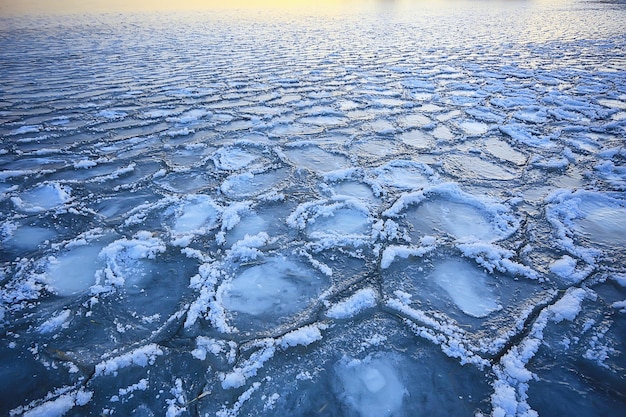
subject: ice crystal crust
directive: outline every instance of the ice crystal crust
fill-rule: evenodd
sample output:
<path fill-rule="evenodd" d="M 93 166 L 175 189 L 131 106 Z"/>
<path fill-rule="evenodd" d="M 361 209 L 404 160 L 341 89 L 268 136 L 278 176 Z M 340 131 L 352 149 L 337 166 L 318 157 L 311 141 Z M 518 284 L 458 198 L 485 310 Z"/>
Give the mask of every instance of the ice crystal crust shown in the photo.
<path fill-rule="evenodd" d="M 453 416 L 618 415 L 624 408 L 626 321 L 626 150 L 625 8 L 621 2 L 555 2 L 457 3 L 439 8 L 393 1 L 333 15 L 248 13 L 101 15 L 66 18 L 0 18 L 0 370 L 0 414 L 12 416 L 110 415 L 147 416 L 352 416 L 356 417 Z"/>

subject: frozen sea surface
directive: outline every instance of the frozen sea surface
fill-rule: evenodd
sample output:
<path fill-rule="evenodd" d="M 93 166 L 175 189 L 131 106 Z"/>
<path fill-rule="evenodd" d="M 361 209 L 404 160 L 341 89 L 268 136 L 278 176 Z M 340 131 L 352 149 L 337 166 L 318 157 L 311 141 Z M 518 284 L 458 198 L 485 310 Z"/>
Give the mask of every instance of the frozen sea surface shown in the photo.
<path fill-rule="evenodd" d="M 456 2 L 435 7 L 423 2 L 373 2 L 332 12 L 247 12 L 0 18 L 0 416 L 343 416 L 368 417 L 449 416 L 620 416 L 626 407 L 626 83 L 626 7 L 622 1 L 575 1 L 567 2 Z"/>

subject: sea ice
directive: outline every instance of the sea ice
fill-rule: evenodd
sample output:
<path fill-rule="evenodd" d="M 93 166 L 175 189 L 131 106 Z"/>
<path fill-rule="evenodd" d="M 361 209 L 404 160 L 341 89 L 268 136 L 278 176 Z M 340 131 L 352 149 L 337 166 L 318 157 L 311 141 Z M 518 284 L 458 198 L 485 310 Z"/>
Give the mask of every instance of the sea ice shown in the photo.
<path fill-rule="evenodd" d="M 420 113 L 409 113 L 399 118 L 399 123 L 405 128 L 423 128 L 433 122 L 430 118 Z"/>
<path fill-rule="evenodd" d="M 99 256 L 104 244 L 98 242 L 94 242 L 84 246 L 76 246 L 48 259 L 48 264 L 46 268 L 45 281 L 53 290 L 57 294 L 61 296 L 70 296 L 85 292 L 96 282 L 96 271 L 104 265 Z"/>
<path fill-rule="evenodd" d="M 556 191 L 545 199 L 548 203 L 547 218 L 554 225 L 556 233 L 562 246 L 576 255 L 584 257 L 588 263 L 594 252 L 592 248 L 584 248 L 572 241 L 572 235 L 576 235 L 596 245 L 608 248 L 620 247 L 626 243 L 626 204 L 622 200 L 605 193 L 582 190 L 574 191 L 566 189 Z"/>
<path fill-rule="evenodd" d="M 41 125 L 26 125 L 18 128 L 10 132 L 9 135 L 21 135 L 31 133 L 36 133 L 40 132 L 43 128 L 43 126 Z"/>
<path fill-rule="evenodd" d="M 486 317 L 491 313 L 500 309 L 501 307 L 498 303 L 498 297 L 495 295 L 492 287 L 488 285 L 488 274 L 468 262 L 460 260 L 446 260 L 434 265 L 432 272 L 430 274 L 431 278 L 442 288 L 446 291 L 455 304 L 466 314 L 476 318 Z"/>
<path fill-rule="evenodd" d="M 508 207 L 486 196 L 480 199 L 473 195 L 463 192 L 455 183 L 444 183 L 425 188 L 420 191 L 402 194 L 392 206 L 382 214 L 393 218 L 404 216 L 418 234 L 417 239 L 421 238 L 420 234 L 430 236 L 443 232 L 450 235 L 460 241 L 493 241 L 505 238 L 511 234 L 517 229 L 519 222 L 510 212 Z"/>
<path fill-rule="evenodd" d="M 288 259 L 280 257 L 266 259 L 261 263 L 246 268 L 242 267 L 233 279 L 225 282 L 218 290 L 224 307 L 227 311 L 242 313 L 248 316 L 255 316 L 261 318 L 265 323 L 284 319 L 302 310 L 318 296 L 325 282 L 319 274 L 312 269 Z M 249 319 L 242 318 L 235 320 L 239 327 L 248 323 Z"/>
<path fill-rule="evenodd" d="M 446 171 L 460 178 L 465 179 L 507 180 L 511 180 L 517 177 L 516 173 L 509 169 L 485 160 L 481 157 L 468 155 L 451 155 L 443 158 L 443 166 Z"/>
<path fill-rule="evenodd" d="M 92 288 L 92 292 L 96 293 L 110 291 L 115 287 L 126 286 L 128 290 L 134 287 L 141 288 L 141 284 L 151 275 L 151 266 L 148 260 L 154 260 L 157 254 L 165 252 L 166 247 L 163 241 L 149 232 L 140 230 L 131 239 L 125 238 L 119 239 L 111 243 L 102 249 L 98 255 L 99 259 L 104 260 L 106 267 L 97 276 L 97 284 Z"/>
<path fill-rule="evenodd" d="M 56 237 L 57 235 L 54 231 L 47 228 L 30 226 L 22 226 L 11 232 L 10 236 L 4 239 L 4 244 L 11 247 L 23 250 L 35 250 L 42 244 Z"/>
<path fill-rule="evenodd" d="M 215 227 L 221 211 L 220 207 L 208 196 L 204 195 L 191 195 L 187 197 L 183 203 L 173 208 L 174 212 L 174 218 L 172 228 L 172 233 L 174 237 L 180 237 L 184 235 L 195 234 L 203 234 Z"/>
<path fill-rule="evenodd" d="M 289 172 L 286 168 L 274 170 L 270 170 L 259 173 L 246 172 L 239 174 L 234 174 L 226 178 L 221 185 L 220 189 L 223 194 L 230 198 L 246 198 L 263 194 L 280 188 L 280 185 L 288 178 Z"/>
<path fill-rule="evenodd" d="M 562 278 L 570 282 L 575 277 L 577 261 L 573 258 L 565 254 L 563 257 L 554 262 L 550 266 L 550 271 Z M 573 281 L 578 281 L 577 279 Z"/>
<path fill-rule="evenodd" d="M 116 110 L 110 109 L 112 110 L 103 110 L 97 113 L 97 116 L 100 117 L 107 119 L 120 119 L 124 118 L 128 115 L 127 113 L 123 111 Z"/>
<path fill-rule="evenodd" d="M 57 183 L 47 183 L 21 193 L 17 196 L 12 198 L 12 201 L 19 210 L 28 213 L 36 213 L 56 208 L 70 201 L 71 199 L 71 190 L 66 186 L 61 185 Z"/>
<path fill-rule="evenodd" d="M 434 144 L 434 138 L 427 133 L 419 129 L 412 130 L 406 130 L 401 133 L 397 136 L 401 141 L 407 145 L 420 149 L 430 149 Z"/>
<path fill-rule="evenodd" d="M 191 144 L 174 149 L 173 149 L 165 155 L 166 161 L 175 169 L 185 169 L 194 166 L 198 166 L 207 160 L 216 149 L 205 144 Z"/>
<path fill-rule="evenodd" d="M 372 170 L 376 180 L 386 187 L 393 187 L 404 190 L 409 190 L 418 189 L 437 181 L 438 177 L 434 170 L 425 164 L 404 160 L 395 160 Z"/>
<path fill-rule="evenodd" d="M 425 201 L 414 210 L 407 212 L 407 219 L 412 224 L 416 231 L 420 232 L 424 235 L 433 235 L 440 231 L 444 232 L 459 240 L 473 240 L 473 239 L 490 241 L 497 240 L 501 235 L 493 226 L 484 212 L 470 204 L 463 202 L 452 201 L 444 198 L 438 198 Z"/>
<path fill-rule="evenodd" d="M 626 245 L 626 206 L 607 205 L 603 202 L 591 202 L 578 207 L 584 212 L 582 219 L 575 221 L 574 230 L 594 242 L 600 244 L 613 247 Z"/>
<path fill-rule="evenodd" d="M 522 165 L 528 160 L 527 156 L 517 150 L 505 141 L 494 137 L 486 139 L 484 143 L 487 151 L 489 153 L 497 158 L 507 161 L 511 162 L 517 165 Z"/>
<path fill-rule="evenodd" d="M 468 136 L 479 136 L 483 135 L 489 131 L 489 125 L 478 121 L 470 120 L 463 120 L 458 123 L 458 127 Z"/>
<path fill-rule="evenodd" d="M 346 196 L 359 199 L 371 203 L 375 203 L 376 199 L 372 190 L 371 186 L 361 182 L 349 180 L 343 180 L 345 181 L 340 181 L 333 184 L 330 187 L 332 191 L 333 195 L 340 196 Z"/>
<path fill-rule="evenodd" d="M 303 230 L 310 238 L 322 240 L 328 239 L 333 240 L 336 244 L 347 243 L 354 239 L 360 240 L 369 238 L 372 233 L 371 227 L 372 221 L 368 207 L 359 200 L 338 196 L 333 199 L 302 203 L 287 219 L 287 224 L 292 227 Z"/>
<path fill-rule="evenodd" d="M 329 127 L 342 126 L 347 124 L 348 119 L 340 115 L 332 115 L 328 114 L 326 115 L 322 115 L 310 116 L 304 117 L 298 120 L 300 123 L 318 125 L 318 126 Z"/>
<path fill-rule="evenodd" d="M 131 212 L 141 206 L 148 206 L 156 201 L 160 197 L 159 194 L 151 193 L 147 194 L 130 191 L 121 191 L 110 197 L 104 197 L 91 203 L 94 205 L 92 207 L 101 217 L 107 221 L 118 221 L 123 218 L 125 218 Z"/>
<path fill-rule="evenodd" d="M 312 135 L 321 133 L 325 130 L 322 126 L 310 124 L 303 124 L 295 122 L 285 123 L 275 125 L 267 134 L 271 137 L 298 136 L 299 135 Z"/>
<path fill-rule="evenodd" d="M 384 158 L 400 153 L 401 149 L 395 141 L 389 140 L 389 141 L 378 139 L 380 140 L 370 140 L 372 139 L 366 141 L 353 143 L 349 149 L 361 158 L 368 160 L 375 158 Z"/>
<path fill-rule="evenodd" d="M 448 126 L 441 124 L 436 127 L 436 128 L 432 130 L 432 133 L 433 137 L 441 141 L 452 141 L 455 139 L 455 135 L 450 129 Z"/>
<path fill-rule="evenodd" d="M 376 306 L 377 302 L 378 296 L 375 290 L 371 288 L 365 288 L 358 291 L 346 299 L 339 302 L 331 306 L 326 313 L 327 316 L 334 319 L 344 319 L 352 317 L 362 311 Z"/>
<path fill-rule="evenodd" d="M 108 358 L 95 365 L 95 376 L 106 375 L 117 375 L 119 371 L 123 368 L 131 366 L 136 366 L 145 367 L 149 365 L 153 365 L 157 356 L 163 355 L 164 351 L 156 344 L 147 344 L 126 353 L 120 354 L 120 355 Z"/>
<path fill-rule="evenodd" d="M 228 248 L 237 242 L 242 240 L 247 236 L 252 236 L 257 235 L 262 232 L 279 229 L 281 225 L 272 224 L 272 220 L 268 219 L 266 214 L 262 215 L 253 212 L 241 214 L 241 220 L 225 233 L 225 244 Z"/>
<path fill-rule="evenodd" d="M 69 310 L 64 310 L 59 314 L 50 318 L 43 323 L 38 327 L 38 331 L 43 334 L 48 333 L 52 333 L 56 331 L 60 328 L 66 328 L 70 326 L 68 322 L 70 318 L 71 310 L 67 309 Z"/>
<path fill-rule="evenodd" d="M 339 154 L 330 152 L 315 146 L 290 147 L 283 151 L 293 165 L 299 169 L 304 168 L 321 174 L 336 170 L 350 167 L 351 164 L 348 158 Z"/>
<path fill-rule="evenodd" d="M 392 355 L 386 354 L 374 355 L 361 359 L 355 359 L 345 356 L 335 365 L 335 371 L 337 378 L 336 394 L 344 405 L 346 409 L 346 415 L 358 417 L 402 417 L 402 408 L 407 392 L 396 364 Z"/>
<path fill-rule="evenodd" d="M 363 235 L 368 234 L 368 227 L 371 221 L 367 213 L 362 211 L 349 208 L 342 208 L 332 212 L 329 216 L 322 215 L 309 222 L 307 229 L 308 235 L 314 238 L 329 235 Z"/>
<path fill-rule="evenodd" d="M 366 129 L 370 130 L 376 134 L 383 136 L 387 135 L 391 135 L 396 132 L 396 128 L 390 121 L 383 119 L 379 119 L 366 123 Z M 399 104 L 403 104 L 400 101 Z"/>
<path fill-rule="evenodd" d="M 250 164 L 258 158 L 258 156 L 247 150 L 236 147 L 224 147 L 215 152 L 213 156 L 213 161 L 218 169 L 233 171 L 242 169 Z"/>
<path fill-rule="evenodd" d="M 161 177 L 157 177 L 154 182 L 168 191 L 179 193 L 192 193 L 199 192 L 210 187 L 214 183 L 207 175 L 202 172 L 172 172 Z"/>
<path fill-rule="evenodd" d="M 0 415 L 256 416 L 315 415 L 362 417 L 453 416 L 619 415 L 623 411 L 626 213 L 624 23 L 622 1 L 548 2 L 438 2 L 437 8 L 413 1 L 350 2 L 368 5 L 342 8 L 337 13 L 215 10 L 210 13 L 160 13 L 1 18 L 0 53 L 0 335 Z"/>

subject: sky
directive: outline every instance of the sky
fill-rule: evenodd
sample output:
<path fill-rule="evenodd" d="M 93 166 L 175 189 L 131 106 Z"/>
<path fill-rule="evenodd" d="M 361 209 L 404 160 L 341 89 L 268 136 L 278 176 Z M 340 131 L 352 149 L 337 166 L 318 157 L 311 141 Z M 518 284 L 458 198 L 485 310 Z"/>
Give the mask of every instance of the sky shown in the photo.
<path fill-rule="evenodd" d="M 0 0 L 0 13 L 9 15 L 22 14 L 46 14 L 53 13 L 63 14 L 70 13 L 146 11 L 167 10 L 178 10 L 256 8 L 275 8 L 322 7 L 339 7 L 358 2 L 357 0 Z M 394 3 L 396 0 L 370 0 L 370 2 L 387 3 Z"/>

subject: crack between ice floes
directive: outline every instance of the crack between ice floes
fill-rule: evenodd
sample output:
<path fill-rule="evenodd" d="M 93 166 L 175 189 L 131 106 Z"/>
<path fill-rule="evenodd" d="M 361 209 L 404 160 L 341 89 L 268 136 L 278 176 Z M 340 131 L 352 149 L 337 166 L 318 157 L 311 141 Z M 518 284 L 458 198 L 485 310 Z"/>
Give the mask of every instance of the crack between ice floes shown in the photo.
<path fill-rule="evenodd" d="M 154 343 L 161 345 L 165 342 L 172 339 L 178 335 L 181 331 L 183 329 L 183 325 L 187 317 L 188 310 L 189 306 L 185 306 L 184 311 L 180 310 L 169 318 L 164 324 L 152 334 L 148 340 L 149 343 Z M 180 315 L 177 318 L 176 315 Z"/>
<path fill-rule="evenodd" d="M 512 336 L 503 346 L 499 351 L 490 358 L 491 364 L 499 363 L 502 357 L 508 353 L 511 348 L 521 343 L 531 332 L 534 324 L 539 316 L 543 311 L 561 300 L 568 290 L 575 288 L 584 288 L 587 280 L 588 282 L 594 274 L 595 268 L 593 269 L 585 279 L 578 283 L 570 286 L 566 288 L 557 290 L 553 297 L 548 300 L 538 304 L 534 307 L 529 315 L 525 319 L 521 329 L 518 333 Z"/>
<path fill-rule="evenodd" d="M 499 363 L 503 356 L 507 354 L 510 350 L 510 349 L 519 344 L 529 335 L 532 330 L 534 324 L 541 313 L 543 311 L 550 306 L 553 305 L 565 295 L 566 289 L 557 290 L 556 294 L 548 300 L 534 306 L 532 310 L 525 320 L 520 331 L 514 335 L 503 345 L 501 349 L 490 358 L 491 363 L 494 364 Z"/>

